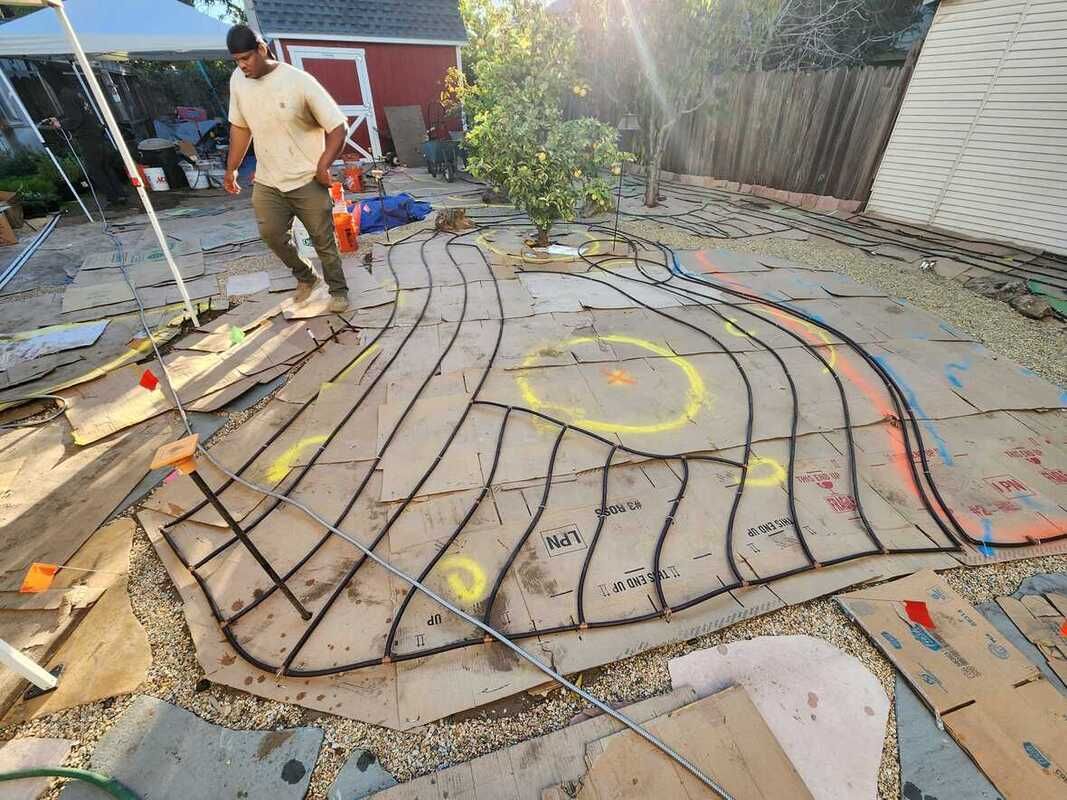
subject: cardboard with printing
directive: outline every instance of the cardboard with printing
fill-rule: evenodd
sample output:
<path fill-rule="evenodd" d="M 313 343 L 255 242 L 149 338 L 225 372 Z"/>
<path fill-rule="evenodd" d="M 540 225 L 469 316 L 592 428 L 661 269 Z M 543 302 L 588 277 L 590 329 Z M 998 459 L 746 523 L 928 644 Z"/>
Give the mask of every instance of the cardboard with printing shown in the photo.
<path fill-rule="evenodd" d="M 1067 788 L 1067 699 L 1050 686 L 1037 669 L 1004 636 L 932 571 L 923 571 L 897 581 L 836 597 L 838 602 L 904 676 L 926 704 L 943 720 L 945 727 L 1007 798 L 1059 798 Z M 905 602 L 924 603 L 933 627 L 913 621 L 906 611 Z"/>

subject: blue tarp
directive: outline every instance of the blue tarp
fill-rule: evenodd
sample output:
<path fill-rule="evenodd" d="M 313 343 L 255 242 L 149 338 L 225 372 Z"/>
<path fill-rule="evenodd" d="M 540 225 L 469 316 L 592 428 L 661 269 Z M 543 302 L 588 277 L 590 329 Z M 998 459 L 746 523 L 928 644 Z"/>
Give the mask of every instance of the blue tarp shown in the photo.
<path fill-rule="evenodd" d="M 218 119 L 211 119 L 201 122 L 182 122 L 160 119 L 153 120 L 156 136 L 162 138 L 173 140 L 181 139 L 197 145 L 202 137 L 214 128 L 221 125 L 222 121 Z"/>
<path fill-rule="evenodd" d="M 375 233 L 424 219 L 433 208 L 430 204 L 416 200 L 408 194 L 400 194 L 395 196 L 385 195 L 383 212 L 383 200 L 376 198 L 361 200 L 360 233 Z"/>

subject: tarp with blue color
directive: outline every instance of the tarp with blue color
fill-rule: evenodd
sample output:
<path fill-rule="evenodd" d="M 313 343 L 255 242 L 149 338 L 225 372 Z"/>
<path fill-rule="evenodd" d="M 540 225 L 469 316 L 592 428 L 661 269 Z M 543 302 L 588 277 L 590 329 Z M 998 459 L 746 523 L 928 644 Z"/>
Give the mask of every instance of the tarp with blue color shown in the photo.
<path fill-rule="evenodd" d="M 416 200 L 407 193 L 393 196 L 385 195 L 383 208 L 383 199 L 373 198 L 360 201 L 361 205 L 360 216 L 360 233 L 375 233 L 424 219 L 433 208 L 430 204 Z"/>

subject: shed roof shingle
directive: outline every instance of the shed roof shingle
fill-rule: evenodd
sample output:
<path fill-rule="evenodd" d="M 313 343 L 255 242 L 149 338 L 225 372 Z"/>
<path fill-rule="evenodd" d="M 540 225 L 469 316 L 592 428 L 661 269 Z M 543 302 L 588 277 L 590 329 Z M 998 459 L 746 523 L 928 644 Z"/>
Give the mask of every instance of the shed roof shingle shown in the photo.
<path fill-rule="evenodd" d="M 456 0 L 254 0 L 254 12 L 261 32 L 267 35 L 282 33 L 298 33 L 318 36 L 365 37 L 372 39 L 420 40 L 451 42 L 466 42 L 467 36 Z"/>

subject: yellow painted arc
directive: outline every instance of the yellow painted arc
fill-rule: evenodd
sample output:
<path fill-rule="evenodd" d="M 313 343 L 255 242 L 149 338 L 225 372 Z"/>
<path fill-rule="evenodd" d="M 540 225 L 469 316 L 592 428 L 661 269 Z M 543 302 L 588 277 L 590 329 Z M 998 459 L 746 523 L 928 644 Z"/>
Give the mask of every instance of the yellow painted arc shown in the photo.
<path fill-rule="evenodd" d="M 777 461 L 768 457 L 752 456 L 749 461 L 746 482 L 746 486 L 764 487 L 775 486 L 784 484 L 788 477 L 786 469 Z"/>
<path fill-rule="evenodd" d="M 444 576 L 453 595 L 462 602 L 473 604 L 485 599 L 488 593 L 488 581 L 484 571 L 477 561 L 467 555 L 449 555 L 440 561 L 438 567 Z"/>
<path fill-rule="evenodd" d="M 295 463 L 307 449 L 325 443 L 327 435 L 315 435 L 301 439 L 278 456 L 268 467 L 265 473 L 266 479 L 275 485 L 281 482 L 292 468 Z"/>
<path fill-rule="evenodd" d="M 526 356 L 515 379 L 525 404 L 532 409 L 547 413 L 554 411 L 569 419 L 573 425 L 595 432 L 609 432 L 639 434 L 652 434 L 676 429 L 695 419 L 703 406 L 710 403 L 710 397 L 702 377 L 691 362 L 668 349 L 649 341 L 622 334 L 606 334 L 598 336 L 583 336 L 570 338 L 561 342 L 562 346 L 601 342 L 625 344 L 640 348 L 665 359 L 682 371 L 688 382 L 685 406 L 677 416 L 665 421 L 646 424 L 629 424 L 590 419 L 586 417 L 583 409 L 561 406 L 540 398 L 533 389 L 525 371 L 534 366 L 538 357 L 536 353 Z"/>

